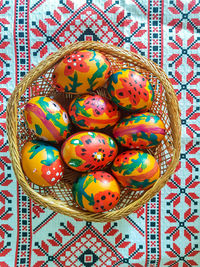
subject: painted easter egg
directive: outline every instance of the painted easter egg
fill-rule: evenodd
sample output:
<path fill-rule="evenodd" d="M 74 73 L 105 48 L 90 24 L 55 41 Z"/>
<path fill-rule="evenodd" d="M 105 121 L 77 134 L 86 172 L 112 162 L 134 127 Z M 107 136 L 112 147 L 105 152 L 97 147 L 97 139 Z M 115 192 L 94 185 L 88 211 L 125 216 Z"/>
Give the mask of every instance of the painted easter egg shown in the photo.
<path fill-rule="evenodd" d="M 134 114 L 124 118 L 115 126 L 113 130 L 113 134 L 117 141 L 123 146 L 133 149 L 133 148 L 140 149 L 144 149 L 154 147 L 158 145 L 164 137 L 165 133 L 165 128 L 164 124 L 160 118 L 157 115 L 147 112 L 146 113 Z"/>
<path fill-rule="evenodd" d="M 41 96 L 37 96 L 30 99 L 26 105 L 24 110 L 26 121 L 30 130 L 37 136 L 45 141 L 52 141 L 58 143 L 64 140 L 69 136 L 70 128 L 70 122 L 67 113 L 63 107 L 56 101 L 48 97 Z"/>
<path fill-rule="evenodd" d="M 137 112 L 141 111 L 145 111 L 149 110 L 152 104 L 154 96 L 154 92 L 152 87 L 149 81 L 141 74 L 137 72 L 132 69 L 122 69 L 117 71 L 110 76 L 109 81 L 108 88 L 108 92 L 113 102 L 123 109 L 128 110 L 132 110 Z"/>
<path fill-rule="evenodd" d="M 110 64 L 104 55 L 96 51 L 92 50 L 80 50 L 82 51 L 77 51 L 70 55 L 66 57 L 56 66 L 54 71 L 52 75 L 54 85 L 58 91 L 65 92 L 73 94 L 80 94 L 85 93 L 96 90 L 98 88 L 103 86 L 109 77 L 110 73 Z"/>
<path fill-rule="evenodd" d="M 117 179 L 124 187 L 128 187 L 135 191 L 146 190 L 150 188 L 157 180 L 160 176 L 160 168 L 155 158 L 151 155 L 147 153 L 141 151 L 131 150 L 122 153 L 116 157 L 113 163 L 112 170 L 113 174 Z"/>
<path fill-rule="evenodd" d="M 46 142 L 33 140 L 35 141 L 30 141 L 25 144 L 22 150 L 21 158 L 22 166 L 24 172 L 27 177 L 34 183 L 38 185 L 43 187 L 55 185 L 63 176 L 64 168 L 64 164 L 59 153 L 59 150 L 54 147 L 50 145 Z"/>
<path fill-rule="evenodd" d="M 108 135 L 96 132 L 78 132 L 67 139 L 62 145 L 61 154 L 66 164 L 71 168 L 77 171 L 84 172 L 94 170 L 100 170 L 113 161 L 117 154 L 118 150 L 117 146 L 114 140 Z"/>
<path fill-rule="evenodd" d="M 98 171 L 94 172 L 91 172 L 87 174 L 83 174 L 74 184 L 72 190 L 74 198 L 78 205 L 83 208 L 89 211 L 97 213 L 107 211 L 115 207 L 119 200 L 120 196 L 120 188 L 117 182 L 113 176 L 106 172 L 102 171 Z"/>
<path fill-rule="evenodd" d="M 76 98 L 71 102 L 69 109 L 69 114 L 73 123 L 77 126 L 83 129 L 93 130 L 94 129 L 100 129 L 111 126 L 115 125 L 118 120 L 119 120 L 120 116 L 120 114 L 116 105 L 112 103 L 106 98 L 99 95 L 92 95 L 86 94 L 88 95 L 83 95 Z"/>

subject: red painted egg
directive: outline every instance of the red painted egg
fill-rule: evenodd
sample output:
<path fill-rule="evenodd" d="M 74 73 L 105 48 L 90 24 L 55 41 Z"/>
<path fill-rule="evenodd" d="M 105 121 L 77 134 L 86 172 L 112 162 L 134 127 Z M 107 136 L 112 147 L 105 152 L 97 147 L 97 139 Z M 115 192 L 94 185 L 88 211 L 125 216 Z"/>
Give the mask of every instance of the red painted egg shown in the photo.
<path fill-rule="evenodd" d="M 66 164 L 71 168 L 77 171 L 84 172 L 94 170 L 100 170 L 105 167 L 113 161 L 117 154 L 118 150 L 117 146 L 114 140 L 108 135 L 96 132 L 79 132 L 69 137 L 62 145 L 61 154 Z"/>
<path fill-rule="evenodd" d="M 102 171 L 98 171 L 96 172 L 91 172 L 87 174 L 82 175 L 74 184 L 72 190 L 74 198 L 78 205 L 82 208 L 95 213 L 107 211 L 115 207 L 119 200 L 120 196 L 120 188 L 117 182 L 114 177 L 106 172 Z"/>
<path fill-rule="evenodd" d="M 153 185 L 157 180 L 160 176 L 160 168 L 155 158 L 151 155 L 141 151 L 131 150 L 122 153 L 116 157 L 113 163 L 112 170 L 113 174 L 117 179 L 124 187 L 128 187 L 135 191 L 146 190 L 153 186 Z"/>
<path fill-rule="evenodd" d="M 152 87 L 149 81 L 141 74 L 137 72 L 132 69 L 121 69 L 112 74 L 109 79 L 108 92 L 113 102 L 123 109 L 136 111 L 136 112 L 149 110 L 152 104 L 154 97 L 154 92 Z"/>
<path fill-rule="evenodd" d="M 118 121 L 120 117 L 120 112 L 119 114 L 118 107 L 113 103 L 112 103 L 106 98 L 99 95 L 91 95 L 87 94 L 87 95 L 80 96 L 74 99 L 71 103 L 69 109 L 69 114 L 73 123 L 80 128 L 89 130 L 100 129 L 107 127 L 112 126 Z"/>
<path fill-rule="evenodd" d="M 24 146 L 22 150 L 22 156 L 21 161 L 23 170 L 26 176 L 34 183 L 38 185 L 43 187 L 52 186 L 56 184 L 63 176 L 64 169 L 64 165 L 62 160 L 60 156 L 59 150 L 45 142 L 41 141 L 28 141 Z"/>
<path fill-rule="evenodd" d="M 63 59 L 60 63 L 56 66 L 52 76 L 54 84 L 57 90 L 63 92 L 74 94 L 81 94 L 93 91 L 98 88 L 103 86 L 109 77 L 110 73 L 110 64 L 104 55 L 96 51 L 92 50 L 80 50 L 82 51 L 77 51 Z"/>

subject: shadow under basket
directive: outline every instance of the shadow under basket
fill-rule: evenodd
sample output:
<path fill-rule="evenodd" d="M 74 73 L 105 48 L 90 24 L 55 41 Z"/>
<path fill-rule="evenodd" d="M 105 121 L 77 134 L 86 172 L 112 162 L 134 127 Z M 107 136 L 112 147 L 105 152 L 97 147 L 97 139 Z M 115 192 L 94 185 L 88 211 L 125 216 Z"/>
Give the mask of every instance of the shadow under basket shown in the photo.
<path fill-rule="evenodd" d="M 97 222 L 105 222 L 114 221 L 124 217 L 135 211 L 147 202 L 161 190 L 173 173 L 179 161 L 180 151 L 181 128 L 179 107 L 173 87 L 164 71 L 156 64 L 152 61 L 142 56 L 118 47 L 97 42 L 89 42 L 78 42 L 62 48 L 49 56 L 27 74 L 17 86 L 9 99 L 7 109 L 7 130 L 9 142 L 9 148 L 13 167 L 16 177 L 24 192 L 33 200 L 43 206 L 51 209 L 56 212 L 83 220 Z M 141 73 L 150 81 L 154 89 L 155 97 L 153 104 L 150 111 L 159 116 L 165 124 L 166 130 L 166 134 L 164 139 L 159 146 L 153 149 L 149 149 L 148 152 L 155 156 L 161 169 L 161 176 L 153 186 L 149 190 L 135 192 L 125 188 L 121 188 L 121 194 L 120 199 L 117 205 L 113 210 L 102 213 L 93 213 L 83 210 L 74 202 L 71 188 L 74 181 L 81 174 L 69 169 L 65 164 L 65 169 L 64 178 L 53 187 L 45 188 L 37 186 L 29 182 L 23 172 L 21 164 L 21 149 L 28 140 L 37 139 L 29 130 L 25 124 L 24 111 L 25 104 L 33 97 L 38 95 L 47 96 L 51 96 L 60 102 L 66 108 L 70 102 L 75 96 L 70 94 L 66 95 L 62 93 L 57 92 L 52 82 L 52 73 L 56 64 L 66 56 L 74 52 L 83 49 L 90 49 L 98 51 L 104 54 L 109 60 L 111 64 L 112 72 L 121 68 L 132 68 Z M 95 91 L 100 94 L 106 96 L 106 88 Z M 104 133 L 109 133 L 107 129 Z"/>

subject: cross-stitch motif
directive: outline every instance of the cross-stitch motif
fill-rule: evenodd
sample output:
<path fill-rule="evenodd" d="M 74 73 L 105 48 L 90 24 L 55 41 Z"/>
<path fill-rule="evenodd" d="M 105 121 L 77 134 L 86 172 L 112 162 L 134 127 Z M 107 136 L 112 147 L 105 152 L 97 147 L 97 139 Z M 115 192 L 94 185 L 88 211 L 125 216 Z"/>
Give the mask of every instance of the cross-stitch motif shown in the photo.
<path fill-rule="evenodd" d="M 146 1 L 138 0 L 108 0 L 104 1 L 90 0 L 79 1 L 69 0 L 52 1 L 48 0 L 0 0 L 0 143 L 0 266 L 38 267 L 43 266 L 136 266 L 200 266 L 199 247 L 199 210 L 200 126 L 199 122 L 200 112 L 200 93 L 199 89 L 200 79 L 200 58 L 199 54 L 200 40 L 200 0 L 170 0 L 167 4 L 161 0 L 150 0 Z M 142 207 L 136 212 L 117 222 L 99 224 L 80 221 L 53 212 L 40 206 L 29 199 L 17 184 L 11 166 L 8 150 L 8 144 L 6 132 L 6 111 L 7 101 L 15 86 L 28 71 L 51 53 L 63 46 L 74 42 L 84 40 L 93 40 L 116 45 L 146 56 L 164 68 L 174 87 L 178 98 L 181 110 L 182 134 L 182 147 L 180 161 L 176 172 L 164 188 L 146 205 Z"/>

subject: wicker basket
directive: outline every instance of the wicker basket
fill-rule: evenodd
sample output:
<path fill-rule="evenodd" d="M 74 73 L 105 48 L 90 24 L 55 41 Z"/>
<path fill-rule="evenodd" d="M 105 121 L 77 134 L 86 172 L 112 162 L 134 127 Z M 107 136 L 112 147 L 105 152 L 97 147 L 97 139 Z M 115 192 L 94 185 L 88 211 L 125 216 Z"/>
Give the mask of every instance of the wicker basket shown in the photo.
<path fill-rule="evenodd" d="M 31 70 L 16 87 L 9 100 L 7 108 L 7 129 L 9 142 L 9 146 L 13 167 L 17 180 L 26 194 L 36 202 L 51 209 L 56 212 L 87 221 L 102 222 L 114 221 L 126 216 L 135 211 L 150 200 L 154 195 L 158 193 L 168 180 L 173 173 L 179 161 L 181 129 L 179 108 L 176 96 L 173 88 L 167 76 L 161 68 L 153 62 L 140 55 L 130 52 L 121 48 L 97 42 L 78 42 L 62 48 L 49 56 L 36 67 Z M 167 133 L 164 139 L 159 146 L 154 149 L 148 151 L 156 157 L 161 169 L 161 176 L 155 184 L 148 191 L 135 192 L 128 189 L 122 188 L 120 200 L 115 208 L 111 211 L 103 213 L 91 213 L 80 208 L 74 203 L 71 190 L 72 184 L 78 175 L 75 171 L 69 170 L 66 166 L 64 177 L 62 181 L 52 187 L 46 188 L 39 187 L 29 182 L 24 175 L 20 162 L 21 154 L 21 149 L 27 140 L 36 139 L 30 132 L 25 123 L 23 108 L 30 98 L 39 95 L 53 96 L 65 106 L 73 96 L 68 94 L 67 98 L 63 97 L 63 93 L 57 93 L 52 83 L 51 77 L 55 64 L 59 62 L 62 58 L 77 50 L 93 49 L 105 54 L 110 61 L 112 66 L 112 72 L 122 67 L 127 68 L 131 67 L 143 74 L 151 83 L 154 89 L 155 95 L 155 99 L 152 106 L 151 111 L 159 116 L 165 124 Z M 99 90 L 99 93 L 105 92 L 104 90 Z"/>

